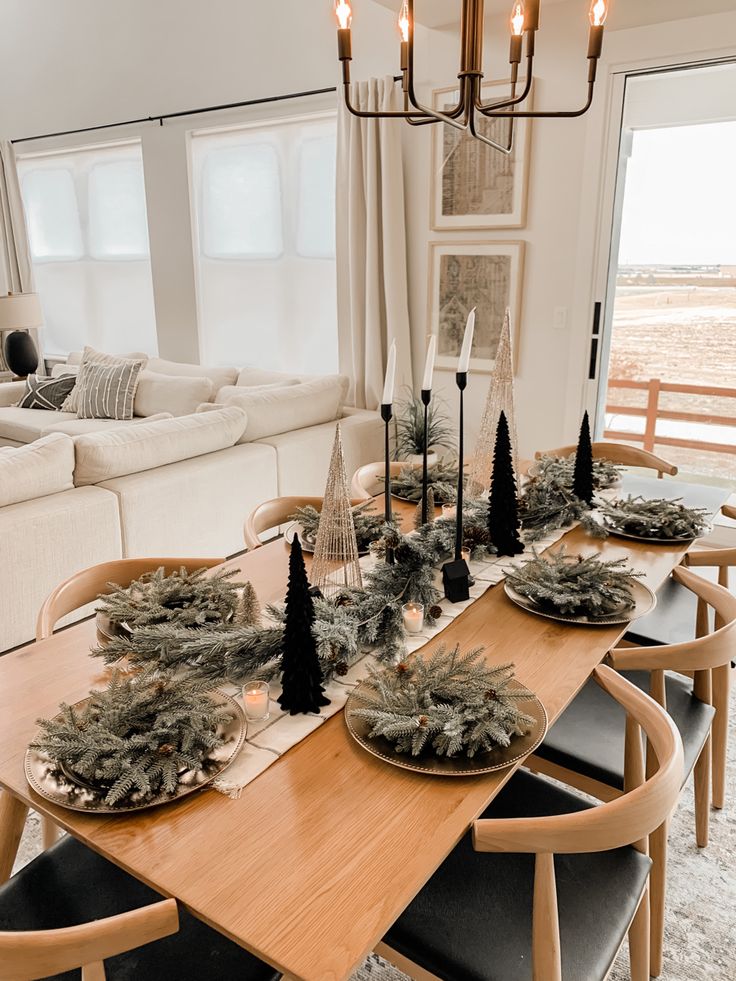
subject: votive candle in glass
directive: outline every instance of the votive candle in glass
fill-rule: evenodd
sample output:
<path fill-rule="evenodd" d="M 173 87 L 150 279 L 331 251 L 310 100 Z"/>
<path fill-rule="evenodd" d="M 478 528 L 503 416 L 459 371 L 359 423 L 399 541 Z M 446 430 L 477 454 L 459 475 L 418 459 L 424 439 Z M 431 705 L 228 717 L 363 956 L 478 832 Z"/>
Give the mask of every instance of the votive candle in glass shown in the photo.
<path fill-rule="evenodd" d="M 424 624 L 424 605 L 410 602 L 403 605 L 402 610 L 404 627 L 406 632 L 413 634 L 420 633 Z"/>
<path fill-rule="evenodd" d="M 455 520 L 457 512 L 456 504 L 452 503 L 446 503 L 442 505 L 442 517 L 449 520 Z"/>
<path fill-rule="evenodd" d="M 267 721 L 270 715 L 269 706 L 269 697 L 270 691 L 268 682 L 262 681 L 248 681 L 243 688 L 243 702 L 247 719 L 250 721 Z"/>

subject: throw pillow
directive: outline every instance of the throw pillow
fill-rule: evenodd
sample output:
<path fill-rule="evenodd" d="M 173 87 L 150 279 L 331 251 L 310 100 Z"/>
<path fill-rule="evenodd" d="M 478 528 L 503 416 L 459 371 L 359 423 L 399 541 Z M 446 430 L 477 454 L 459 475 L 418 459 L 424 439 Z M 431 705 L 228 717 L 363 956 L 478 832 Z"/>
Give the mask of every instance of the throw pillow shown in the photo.
<path fill-rule="evenodd" d="M 55 378 L 33 374 L 26 378 L 26 390 L 16 406 L 21 408 L 54 410 L 59 411 L 77 382 L 75 374 L 65 375 Z"/>
<path fill-rule="evenodd" d="M 88 362 L 83 364 L 80 371 L 76 388 L 78 392 L 78 405 L 77 416 L 81 419 L 105 419 L 132 420 L 135 394 L 142 362 L 131 362 L 115 365 Z"/>
<path fill-rule="evenodd" d="M 136 363 L 145 366 L 147 358 L 132 358 L 120 357 L 99 352 L 86 345 L 82 354 L 77 377 L 81 377 L 81 371 L 85 364 L 92 363 L 111 365 L 118 365 Z M 62 411 L 78 413 L 79 405 L 78 399 L 79 391 L 78 383 L 72 390 L 62 406 Z"/>

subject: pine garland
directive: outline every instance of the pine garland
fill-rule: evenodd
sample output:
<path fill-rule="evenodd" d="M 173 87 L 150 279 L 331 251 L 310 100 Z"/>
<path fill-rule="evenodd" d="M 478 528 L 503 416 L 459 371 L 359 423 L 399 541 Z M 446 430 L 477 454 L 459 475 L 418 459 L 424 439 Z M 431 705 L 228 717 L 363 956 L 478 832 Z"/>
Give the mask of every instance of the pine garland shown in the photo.
<path fill-rule="evenodd" d="M 459 646 L 449 652 L 442 644 L 427 658 L 416 657 L 395 665 L 373 669 L 364 683 L 355 690 L 354 698 L 366 706 L 351 711 L 351 716 L 364 719 L 371 725 L 370 738 L 385 738 L 391 742 L 397 752 L 418 756 L 428 748 L 439 756 L 453 757 L 463 753 L 470 758 L 499 746 L 507 747 L 514 736 L 528 733 L 535 720 L 520 711 L 516 702 L 531 697 L 531 693 L 514 682 L 512 664 L 489 666 L 482 658 L 482 646 L 461 654 Z"/>
<path fill-rule="evenodd" d="M 352 508 L 356 537 L 358 548 L 361 552 L 367 551 L 370 544 L 380 538 L 383 533 L 385 525 L 385 519 L 383 513 L 367 512 L 373 505 L 373 501 L 368 501 Z M 302 539 L 306 541 L 313 547 L 317 536 L 321 513 L 310 504 L 296 509 L 290 519 L 298 522 L 303 530 Z"/>
<path fill-rule="evenodd" d="M 174 623 L 186 627 L 200 627 L 227 622 L 235 616 L 239 605 L 239 590 L 245 584 L 231 581 L 241 571 L 236 569 L 223 571 L 212 574 L 205 568 L 190 572 L 184 567 L 168 575 L 161 567 L 153 572 L 147 573 L 126 587 L 110 582 L 111 591 L 101 597 L 97 611 L 107 616 L 113 623 L 123 625 L 131 630 L 167 623 Z"/>
<path fill-rule="evenodd" d="M 599 552 L 590 556 L 568 555 L 563 547 L 553 554 L 538 555 L 507 574 L 507 583 L 517 592 L 531 600 L 542 608 L 569 615 L 608 616 L 634 607 L 634 601 L 631 585 L 633 579 L 642 575 L 628 567 L 625 558 L 601 561 Z"/>
<path fill-rule="evenodd" d="M 151 670 L 138 675 L 126 677 L 115 671 L 107 690 L 91 692 L 91 699 L 81 712 L 66 704 L 61 705 L 61 718 L 37 721 L 43 732 L 30 747 L 44 753 L 71 777 L 78 776 L 81 782 L 98 788 L 108 806 L 152 799 L 162 793 L 175 794 L 183 771 L 198 771 L 212 752 L 224 744 L 217 729 L 233 719 L 225 705 L 213 698 L 207 682 L 177 680 L 175 685 L 158 671 Z"/>
<path fill-rule="evenodd" d="M 647 499 L 630 495 L 626 498 L 611 502 L 601 502 L 598 509 L 604 523 L 600 526 L 600 537 L 606 537 L 609 528 L 648 538 L 659 538 L 663 540 L 697 538 L 708 529 L 708 509 L 689 508 L 684 505 L 681 499 Z"/>
<path fill-rule="evenodd" d="M 436 505 L 452 503 L 456 500 L 457 492 L 458 469 L 456 462 L 448 463 L 441 462 L 428 468 L 428 486 L 432 488 Z M 423 486 L 423 478 L 422 467 L 404 467 L 399 474 L 391 478 L 391 492 L 398 497 L 413 502 L 421 501 Z"/>

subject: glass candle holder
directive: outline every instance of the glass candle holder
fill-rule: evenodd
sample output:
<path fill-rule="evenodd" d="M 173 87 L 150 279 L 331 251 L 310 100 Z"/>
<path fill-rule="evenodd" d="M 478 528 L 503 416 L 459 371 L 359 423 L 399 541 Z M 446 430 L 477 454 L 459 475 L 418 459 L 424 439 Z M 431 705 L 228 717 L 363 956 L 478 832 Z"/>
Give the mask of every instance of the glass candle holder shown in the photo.
<path fill-rule="evenodd" d="M 424 622 L 424 605 L 410 602 L 403 605 L 402 610 L 404 628 L 407 633 L 414 634 L 420 633 L 423 628 Z"/>
<path fill-rule="evenodd" d="M 262 681 L 248 681 L 243 688 L 243 702 L 247 719 L 254 722 L 268 720 L 270 716 L 269 703 L 270 690 L 268 682 Z"/>
<path fill-rule="evenodd" d="M 452 503 L 446 503 L 442 505 L 442 517 L 449 520 L 455 520 L 457 513 L 456 504 Z"/>

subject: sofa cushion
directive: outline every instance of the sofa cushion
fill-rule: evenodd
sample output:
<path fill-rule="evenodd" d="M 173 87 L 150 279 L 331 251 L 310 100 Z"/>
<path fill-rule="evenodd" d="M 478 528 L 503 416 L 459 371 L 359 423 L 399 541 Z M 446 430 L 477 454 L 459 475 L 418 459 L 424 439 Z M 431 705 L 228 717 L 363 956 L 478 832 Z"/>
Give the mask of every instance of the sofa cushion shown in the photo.
<path fill-rule="evenodd" d="M 51 433 L 63 433 L 73 437 L 98 432 L 104 432 L 112 429 L 123 428 L 133 425 L 147 424 L 156 421 L 173 418 L 172 413 L 163 413 L 147 418 L 135 418 L 131 420 L 83 419 L 72 417 L 65 413 L 63 421 L 57 421 L 44 427 L 41 433 L 42 437 Z"/>
<path fill-rule="evenodd" d="M 212 401 L 223 404 L 227 404 L 234 396 L 236 400 L 240 395 L 248 395 L 261 392 L 265 390 L 282 389 L 300 384 L 300 379 L 296 378 L 292 378 L 284 382 L 277 382 L 248 386 L 224 386 L 218 390 Z"/>
<path fill-rule="evenodd" d="M 26 389 L 18 403 L 19 408 L 60 410 L 67 397 L 76 383 L 76 377 L 72 373 L 54 378 L 41 375 L 31 374 L 26 378 Z"/>
<path fill-rule="evenodd" d="M 51 372 L 51 378 L 56 379 L 65 376 L 76 376 L 79 371 L 79 365 L 72 365 L 64 363 L 58 363 L 53 365 Z"/>
<path fill-rule="evenodd" d="M 204 366 L 185 363 L 179 363 L 157 358 L 151 358 L 146 366 L 149 370 L 161 374 L 177 376 L 187 376 L 200 378 L 205 377 L 211 379 L 215 391 L 224 386 L 235 384 L 238 374 L 238 368 L 223 366 Z"/>
<path fill-rule="evenodd" d="M 230 394 L 223 404 L 242 408 L 248 415 L 248 425 L 240 442 L 251 442 L 282 433 L 335 421 L 339 417 L 348 390 L 348 378 L 338 375 L 325 377 L 291 386 L 265 389 L 253 392 L 243 391 Z"/>
<path fill-rule="evenodd" d="M 84 353 L 88 350 L 92 352 L 93 348 L 85 347 L 84 351 L 71 352 L 68 356 L 65 367 L 80 366 L 84 358 Z M 125 360 L 142 360 L 147 363 L 149 356 L 144 352 L 131 352 L 120 355 L 103 355 L 106 357 L 117 358 Z"/>
<path fill-rule="evenodd" d="M 78 417 L 84 419 L 101 419 L 132 420 L 134 399 L 142 366 L 141 361 L 130 361 L 122 364 L 112 365 L 86 361 L 81 367 L 77 380 L 75 389 L 77 393 Z"/>
<path fill-rule="evenodd" d="M 195 413 L 198 406 L 212 400 L 214 385 L 211 379 L 206 377 L 184 376 L 175 376 L 158 373 L 147 369 L 140 372 L 134 405 L 134 415 L 147 418 L 165 411 L 174 416 L 181 416 Z"/>
<path fill-rule="evenodd" d="M 141 368 L 145 366 L 147 359 L 145 355 L 138 358 L 126 358 L 99 352 L 87 345 L 83 351 L 79 365 L 78 378 L 83 374 L 83 370 L 86 364 L 113 365 L 124 365 L 139 364 Z M 62 406 L 62 411 L 78 413 L 79 409 L 80 384 L 76 384 Z"/>
<path fill-rule="evenodd" d="M 216 412 L 197 414 L 115 429 L 108 432 L 80 436 L 75 439 L 76 462 L 73 482 L 78 486 L 98 483 L 116 477 L 148 470 L 186 459 L 214 452 L 234 445 L 245 430 L 247 416 L 238 407 L 226 407 Z"/>
<path fill-rule="evenodd" d="M 51 434 L 28 445 L 15 448 L 0 448 L 0 508 L 10 505 L 66 491 L 73 487 L 74 454 L 73 441 L 67 436 L 60 434 Z"/>
<path fill-rule="evenodd" d="M 43 409 L 26 409 L 15 406 L 0 407 L 0 437 L 20 443 L 28 443 L 39 438 L 50 425 L 63 421 L 76 420 L 76 413 L 65 412 Z"/>
<path fill-rule="evenodd" d="M 290 385 L 302 381 L 313 380 L 307 376 L 299 377 L 295 379 L 291 373 L 258 368 L 254 366 L 246 366 L 241 369 L 235 384 L 240 387 L 247 387 L 260 386 L 268 384 Z"/>

